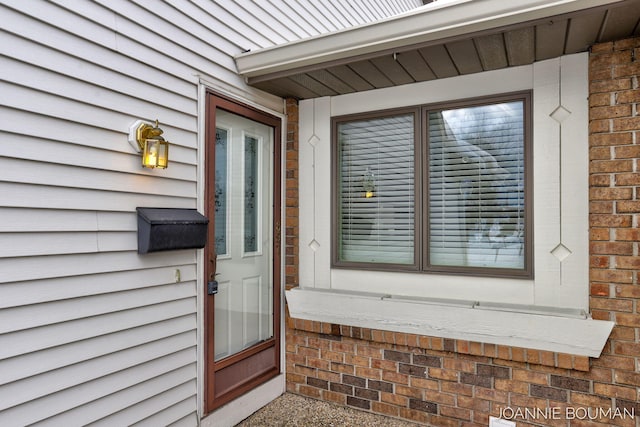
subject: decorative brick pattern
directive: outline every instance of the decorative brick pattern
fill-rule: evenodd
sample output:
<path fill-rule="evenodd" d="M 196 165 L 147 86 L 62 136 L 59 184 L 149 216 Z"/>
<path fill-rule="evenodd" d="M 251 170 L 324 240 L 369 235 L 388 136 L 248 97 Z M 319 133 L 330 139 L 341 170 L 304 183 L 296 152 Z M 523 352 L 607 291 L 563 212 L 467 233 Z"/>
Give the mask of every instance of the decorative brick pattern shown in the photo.
<path fill-rule="evenodd" d="M 524 426 L 640 426 L 640 228 L 640 93 L 638 72 L 640 68 L 640 37 L 593 46 L 590 58 L 590 134 L 589 138 L 590 174 L 590 308 L 594 318 L 616 321 L 616 326 L 600 357 L 593 358 L 521 348 L 368 329 L 288 318 L 287 324 L 287 389 L 296 393 L 394 417 L 437 426 L 457 427 L 488 426 L 489 416 L 498 416 L 503 408 L 594 408 L 635 411 L 636 419 L 599 419 L 586 421 L 546 420 L 539 419 L 532 424 L 517 423 Z M 293 142 L 287 145 L 287 216 L 297 213 L 297 145 Z M 297 283 L 297 252 L 287 246 L 287 287 Z M 297 239 L 297 220 L 287 224 L 287 245 Z M 295 109 L 295 101 L 287 100 L 287 108 Z M 297 138 L 297 119 L 291 114 L 290 124 L 295 123 Z"/>
<path fill-rule="evenodd" d="M 540 397 L 540 398 L 563 402 L 567 402 L 567 392 L 568 391 L 550 387 L 546 387 L 534 384 L 530 384 L 530 395 L 536 397 Z"/>
<path fill-rule="evenodd" d="M 565 405 L 610 408 L 632 408 L 636 389 L 633 385 L 639 378 L 630 371 L 614 380 L 614 367 L 622 367 L 634 371 L 633 359 L 614 356 L 604 356 L 589 363 L 589 358 L 526 349 L 484 345 L 477 343 L 453 341 L 454 349 L 465 349 L 468 353 L 444 351 L 442 340 L 431 340 L 404 334 L 345 327 L 337 329 L 330 324 L 292 319 L 287 338 L 290 351 L 287 355 L 287 369 L 297 374 L 287 376 L 289 391 L 387 415 L 435 425 L 460 426 L 487 425 L 489 416 L 498 416 L 500 408 L 520 406 L 532 408 Z M 313 368 L 312 363 L 318 350 L 322 353 L 324 349 L 332 349 L 331 356 L 345 362 L 328 364 L 323 368 Z M 476 351 L 488 352 L 491 356 L 467 354 L 477 345 Z M 319 332 L 340 330 L 340 336 Z M 414 344 L 395 344 L 400 341 Z M 536 362 L 529 361 L 532 354 Z"/>

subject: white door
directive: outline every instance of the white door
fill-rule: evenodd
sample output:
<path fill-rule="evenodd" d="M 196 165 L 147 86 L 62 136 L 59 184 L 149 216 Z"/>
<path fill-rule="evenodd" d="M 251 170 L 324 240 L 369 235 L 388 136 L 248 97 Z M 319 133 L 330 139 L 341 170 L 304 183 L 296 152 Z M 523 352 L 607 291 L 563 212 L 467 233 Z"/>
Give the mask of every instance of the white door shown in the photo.
<path fill-rule="evenodd" d="M 215 297 L 215 361 L 237 353 L 273 336 L 273 302 L 271 261 L 272 235 L 272 175 L 270 166 L 273 161 L 273 130 L 268 126 L 220 109 L 216 115 L 216 192 L 219 196 L 216 206 L 216 240 L 218 292 Z"/>

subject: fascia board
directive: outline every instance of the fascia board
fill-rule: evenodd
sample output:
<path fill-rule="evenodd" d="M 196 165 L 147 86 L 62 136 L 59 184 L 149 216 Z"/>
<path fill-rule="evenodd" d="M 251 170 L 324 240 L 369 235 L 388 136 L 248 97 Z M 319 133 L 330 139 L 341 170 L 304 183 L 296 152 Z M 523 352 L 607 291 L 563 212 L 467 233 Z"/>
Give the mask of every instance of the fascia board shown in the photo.
<path fill-rule="evenodd" d="M 493 0 L 458 0 L 446 1 L 440 0 L 405 14 L 368 24 L 268 48 L 241 54 L 235 57 L 238 72 L 245 77 L 254 77 L 291 70 L 373 53 L 401 48 L 493 29 L 580 11 L 622 2 L 626 0 L 521 0 L 515 1 Z"/>

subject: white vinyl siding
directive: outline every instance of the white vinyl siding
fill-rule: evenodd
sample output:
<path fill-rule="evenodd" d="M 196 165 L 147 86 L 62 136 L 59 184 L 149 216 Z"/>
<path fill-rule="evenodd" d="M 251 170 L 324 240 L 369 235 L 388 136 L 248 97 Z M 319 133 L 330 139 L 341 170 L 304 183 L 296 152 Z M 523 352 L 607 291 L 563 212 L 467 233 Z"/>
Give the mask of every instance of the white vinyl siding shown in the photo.
<path fill-rule="evenodd" d="M 198 425 L 198 387 L 197 252 L 193 250 L 137 255 L 136 207 L 199 208 L 199 86 L 201 82 L 275 111 L 282 111 L 282 100 L 247 86 L 237 73 L 233 57 L 246 50 L 260 48 L 356 24 L 355 9 L 305 2 L 289 7 L 282 0 L 266 3 L 199 0 L 190 1 L 60 0 L 0 0 L 0 212 L 0 425 L 52 424 L 147 425 Z M 140 158 L 127 141 L 127 133 L 135 119 L 159 120 L 171 145 L 169 168 L 161 171 L 141 168 Z M 409 9 L 413 2 L 404 1 L 395 6 L 395 14 Z"/>
<path fill-rule="evenodd" d="M 239 34 L 247 34 L 246 38 L 251 40 L 252 44 L 243 46 L 246 50 L 258 47 L 263 48 L 339 30 L 376 21 L 412 10 L 422 5 L 422 0 L 379 0 L 375 1 L 353 0 L 346 1 L 338 0 L 299 0 L 295 1 L 279 0 L 269 0 L 261 2 L 252 2 L 244 0 L 238 2 L 244 9 L 236 12 L 236 17 L 231 17 L 227 12 L 230 8 L 230 1 L 220 0 L 215 1 L 197 0 L 198 5 L 211 13 L 218 22 L 217 26 L 223 27 L 227 31 L 234 31 Z M 236 23 L 245 28 L 240 32 Z M 228 21 L 229 17 L 235 19 Z"/>
<path fill-rule="evenodd" d="M 45 422 L 61 425 L 96 423 L 116 414 L 128 425 L 162 413 L 159 424 L 168 424 L 186 417 L 196 423 L 197 328 L 196 311 L 196 261 L 195 250 L 137 256 L 136 206 L 196 208 L 196 178 L 197 82 L 186 54 L 176 50 L 173 58 L 143 46 L 159 42 L 146 30 L 136 27 L 130 39 L 124 35 L 132 25 L 116 25 L 117 14 L 96 3 L 14 2 L 0 5 L 2 15 L 0 85 L 3 96 L 0 102 L 0 186 L 3 196 L 0 211 L 0 272 L 0 425 L 22 425 Z M 136 119 L 160 119 L 172 142 L 172 167 L 161 174 L 140 168 L 140 158 L 126 141 L 128 126 Z M 180 270 L 181 282 L 176 284 L 175 271 Z M 208 60 L 210 69 L 219 67 Z"/>

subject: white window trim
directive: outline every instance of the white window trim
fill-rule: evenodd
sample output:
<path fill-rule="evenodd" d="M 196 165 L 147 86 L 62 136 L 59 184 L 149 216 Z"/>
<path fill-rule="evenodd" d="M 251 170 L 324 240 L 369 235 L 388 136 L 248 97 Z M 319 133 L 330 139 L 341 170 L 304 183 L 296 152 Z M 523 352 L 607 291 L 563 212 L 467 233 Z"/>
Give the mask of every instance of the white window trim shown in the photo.
<path fill-rule="evenodd" d="M 414 333 L 590 355 L 600 352 L 592 348 L 586 351 L 585 340 L 603 347 L 614 323 L 564 316 L 572 312 L 588 312 L 589 277 L 588 246 L 588 54 L 582 53 L 535 63 L 531 65 L 339 96 L 300 102 L 299 190 L 300 200 L 300 267 L 300 283 L 303 290 L 322 289 L 332 291 L 320 298 L 317 292 L 288 292 L 287 296 L 291 313 L 299 318 L 398 331 L 408 328 L 426 312 L 437 313 L 438 304 L 432 304 L 425 310 L 424 299 L 463 301 L 463 307 L 443 305 L 445 313 L 456 313 L 456 323 L 448 319 L 446 328 L 432 316 L 426 319 Z M 331 187 L 331 144 L 330 117 L 335 116 L 514 92 L 533 89 L 534 280 L 530 280 L 338 269 L 331 269 Z M 368 310 L 357 309 L 358 319 L 367 319 L 363 325 L 355 325 L 348 316 L 334 317 L 335 307 L 343 307 L 343 301 L 351 301 L 347 308 L 353 312 L 359 303 Z M 477 308 L 490 304 L 514 304 L 529 313 Z M 471 331 L 480 318 L 487 320 L 493 329 L 487 336 Z M 421 299 L 424 303 L 403 302 L 379 295 L 390 295 Z M 375 304 L 364 302 L 361 292 L 373 292 Z M 400 305 L 407 322 L 392 318 Z M 474 302 L 476 308 L 464 307 L 464 301 Z M 314 310 L 306 303 L 307 298 L 317 305 Z M 561 309 L 550 317 L 548 308 Z M 556 114 L 562 109 L 571 113 L 564 116 Z M 554 250 L 561 244 L 570 251 Z M 376 313 L 386 313 L 380 320 Z M 514 332 L 511 325 L 521 325 Z M 529 321 L 517 322 L 522 316 Z M 540 338 L 541 333 L 549 337 L 545 340 Z"/>

